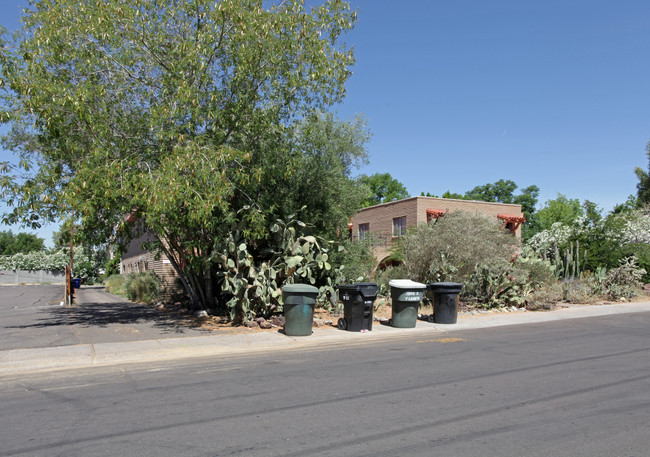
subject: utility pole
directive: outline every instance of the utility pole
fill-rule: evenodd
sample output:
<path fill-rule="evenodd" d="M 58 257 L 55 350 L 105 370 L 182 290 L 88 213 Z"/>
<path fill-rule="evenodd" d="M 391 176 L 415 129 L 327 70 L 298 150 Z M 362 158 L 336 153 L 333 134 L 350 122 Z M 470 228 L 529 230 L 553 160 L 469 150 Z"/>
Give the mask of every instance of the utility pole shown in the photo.
<path fill-rule="evenodd" d="M 74 225 L 71 220 L 70 233 L 70 257 L 69 274 L 67 280 L 69 287 L 69 297 L 70 305 L 74 304 L 73 303 L 74 297 L 74 286 L 72 280 L 73 269 L 74 263 L 74 255 L 73 251 L 74 245 L 73 239 L 74 235 Z"/>

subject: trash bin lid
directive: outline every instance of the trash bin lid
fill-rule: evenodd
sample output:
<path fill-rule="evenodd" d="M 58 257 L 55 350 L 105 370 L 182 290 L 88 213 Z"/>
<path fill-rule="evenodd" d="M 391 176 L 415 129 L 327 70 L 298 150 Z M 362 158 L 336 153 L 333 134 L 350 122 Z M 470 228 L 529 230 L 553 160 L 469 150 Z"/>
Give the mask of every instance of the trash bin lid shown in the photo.
<path fill-rule="evenodd" d="M 318 293 L 319 289 L 314 286 L 309 285 L 305 284 L 288 284 L 281 287 L 282 292 L 293 293 L 304 293 L 311 294 Z"/>
<path fill-rule="evenodd" d="M 377 284 L 373 283 L 357 283 L 356 285 L 360 291 L 361 293 L 365 298 L 376 297 L 379 291 L 379 287 Z"/>
<path fill-rule="evenodd" d="M 449 291 L 460 292 L 464 284 L 452 282 L 436 282 L 427 284 L 427 290 L 432 291 Z"/>
<path fill-rule="evenodd" d="M 364 296 L 376 296 L 379 290 L 379 286 L 374 283 L 355 283 L 353 284 L 343 284 L 334 286 L 340 291 L 345 292 L 360 292 Z"/>
<path fill-rule="evenodd" d="M 342 285 L 337 285 L 335 286 L 338 290 L 343 291 L 357 291 L 360 289 L 359 288 L 357 284 L 340 284 Z"/>
<path fill-rule="evenodd" d="M 389 282 L 389 286 L 391 287 L 405 289 L 425 289 L 427 285 L 407 279 L 394 279 Z"/>

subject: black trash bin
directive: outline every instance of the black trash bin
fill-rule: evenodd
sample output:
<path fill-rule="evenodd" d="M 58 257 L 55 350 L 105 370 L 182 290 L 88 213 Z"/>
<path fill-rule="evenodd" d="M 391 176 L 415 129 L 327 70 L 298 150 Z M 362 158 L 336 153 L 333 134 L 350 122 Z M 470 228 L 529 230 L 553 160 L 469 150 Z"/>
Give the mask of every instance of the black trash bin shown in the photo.
<path fill-rule="evenodd" d="M 340 329 L 357 332 L 365 330 L 372 331 L 373 313 L 373 305 L 380 288 L 374 283 L 358 283 L 349 285 L 338 285 L 339 297 L 344 305 L 344 317 L 338 320 L 338 326 Z"/>
<path fill-rule="evenodd" d="M 427 290 L 433 293 L 434 322 L 444 324 L 454 324 L 457 322 L 458 308 L 458 296 L 462 288 L 462 284 L 450 282 L 439 282 L 435 283 L 431 283 L 427 285 Z"/>

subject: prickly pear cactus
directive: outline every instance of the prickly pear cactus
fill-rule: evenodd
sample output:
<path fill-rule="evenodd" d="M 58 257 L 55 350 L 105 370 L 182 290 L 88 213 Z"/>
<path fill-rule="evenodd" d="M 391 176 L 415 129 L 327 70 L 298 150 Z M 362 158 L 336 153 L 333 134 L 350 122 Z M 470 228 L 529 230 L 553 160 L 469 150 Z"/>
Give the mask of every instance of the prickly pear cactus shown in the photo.
<path fill-rule="evenodd" d="M 319 286 L 319 301 L 328 302 L 334 295 L 332 267 L 328 260 L 331 243 L 320 238 L 302 234 L 305 224 L 291 216 L 287 222 L 278 219 L 269 229 L 274 237 L 274 250 L 269 260 L 256 263 L 243 237 L 241 227 L 233 227 L 227 240 L 219 248 L 212 261 L 217 265 L 222 294 L 228 297 L 227 305 L 233 323 L 244 323 L 260 315 L 266 316 L 282 308 L 281 285 L 299 282 Z"/>

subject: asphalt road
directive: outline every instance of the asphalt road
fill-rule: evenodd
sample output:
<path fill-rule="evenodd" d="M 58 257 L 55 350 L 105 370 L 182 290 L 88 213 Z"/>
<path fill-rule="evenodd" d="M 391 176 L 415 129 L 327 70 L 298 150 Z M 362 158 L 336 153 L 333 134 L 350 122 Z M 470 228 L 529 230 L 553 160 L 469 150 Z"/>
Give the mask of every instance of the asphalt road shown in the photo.
<path fill-rule="evenodd" d="M 152 307 L 129 302 L 123 298 L 106 293 L 102 287 L 84 286 L 76 292 L 76 305 L 72 307 L 62 305 L 64 287 L 60 285 L 4 286 L 0 286 L 0 350 L 61 346 L 92 343 L 130 341 L 178 337 L 179 336 L 203 336 L 208 332 L 182 324 L 173 312 L 161 312 Z"/>
<path fill-rule="evenodd" d="M 650 313 L 637 313 L 447 333 L 433 337 L 409 336 L 370 345 L 366 343 L 267 353 L 253 356 L 225 357 L 141 365 L 123 366 L 3 378 L 0 382 L 0 456 L 408 456 L 500 457 L 597 456 L 645 457 L 650 455 Z"/>

